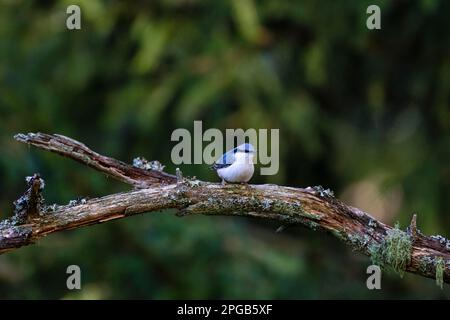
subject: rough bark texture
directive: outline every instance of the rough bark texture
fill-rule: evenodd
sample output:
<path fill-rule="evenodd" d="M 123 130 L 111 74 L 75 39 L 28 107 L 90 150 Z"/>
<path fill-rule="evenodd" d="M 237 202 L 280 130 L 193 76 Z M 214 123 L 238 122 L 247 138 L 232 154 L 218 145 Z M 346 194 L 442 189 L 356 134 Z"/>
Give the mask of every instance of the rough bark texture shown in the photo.
<path fill-rule="evenodd" d="M 348 244 L 354 249 L 372 257 L 373 261 L 380 265 L 391 266 L 400 273 L 405 271 L 450 283 L 450 241 L 441 236 L 428 237 L 420 233 L 416 226 L 415 214 L 406 232 L 379 222 L 368 214 L 356 208 L 348 206 L 335 198 L 331 192 L 320 187 L 316 187 L 303 189 L 273 185 L 224 185 L 183 178 L 180 171 L 176 176 L 164 173 L 159 165 L 150 165 L 142 158 L 137 163 L 141 168 L 135 167 L 94 152 L 81 143 L 63 136 L 35 133 L 16 135 L 16 139 L 76 160 L 136 188 L 132 191 L 110 195 L 95 199 L 75 201 L 66 206 L 45 206 L 40 193 L 43 187 L 43 180 L 37 175 L 27 178 L 29 188 L 21 198 L 15 202 L 16 209 L 13 217 L 0 223 L 0 254 L 33 243 L 51 233 L 103 222 L 145 212 L 155 212 L 165 209 L 176 209 L 179 215 L 197 214 L 210 215 L 235 215 L 277 220 L 285 224 L 300 224 L 313 229 L 326 231 Z"/>

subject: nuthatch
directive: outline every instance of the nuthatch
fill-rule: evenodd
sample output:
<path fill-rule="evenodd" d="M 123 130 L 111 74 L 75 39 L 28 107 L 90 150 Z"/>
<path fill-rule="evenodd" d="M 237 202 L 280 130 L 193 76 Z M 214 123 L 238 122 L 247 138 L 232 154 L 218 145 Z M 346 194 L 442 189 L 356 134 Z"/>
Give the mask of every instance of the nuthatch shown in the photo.
<path fill-rule="evenodd" d="M 211 167 L 212 169 L 216 170 L 217 174 L 222 180 L 222 185 L 226 182 L 235 183 L 245 183 L 249 181 L 253 175 L 254 171 L 253 158 L 255 153 L 255 149 L 250 143 L 245 143 L 227 152 L 220 157 Z"/>

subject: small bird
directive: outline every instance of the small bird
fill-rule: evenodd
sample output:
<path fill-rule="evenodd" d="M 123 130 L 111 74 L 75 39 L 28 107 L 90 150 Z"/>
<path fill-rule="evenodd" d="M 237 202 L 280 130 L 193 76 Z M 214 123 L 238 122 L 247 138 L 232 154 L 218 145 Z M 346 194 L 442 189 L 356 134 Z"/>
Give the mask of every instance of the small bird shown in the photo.
<path fill-rule="evenodd" d="M 211 167 L 212 169 L 216 170 L 217 174 L 222 180 L 222 184 L 225 184 L 225 182 L 236 183 L 245 183 L 249 181 L 253 175 L 254 171 L 253 158 L 255 153 L 255 149 L 250 143 L 245 143 L 231 150 L 222 155 Z"/>

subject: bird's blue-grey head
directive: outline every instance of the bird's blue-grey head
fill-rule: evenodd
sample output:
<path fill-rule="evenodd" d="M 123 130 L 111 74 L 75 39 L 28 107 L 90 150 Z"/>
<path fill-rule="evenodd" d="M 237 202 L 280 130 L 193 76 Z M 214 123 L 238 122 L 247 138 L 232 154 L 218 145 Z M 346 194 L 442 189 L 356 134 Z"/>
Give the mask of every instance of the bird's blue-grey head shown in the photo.
<path fill-rule="evenodd" d="M 234 149 L 234 152 L 237 153 L 237 152 L 244 153 L 254 154 L 255 153 L 255 149 L 252 144 L 248 143 L 244 143 Z"/>
<path fill-rule="evenodd" d="M 254 147 L 250 144 L 249 143 L 245 143 L 235 148 L 230 150 L 224 154 L 213 164 L 212 169 L 218 169 L 227 167 L 231 165 L 235 162 L 236 158 L 236 154 L 243 155 L 254 155 L 255 151 Z M 253 158 L 251 157 L 243 156 L 246 158 Z"/>

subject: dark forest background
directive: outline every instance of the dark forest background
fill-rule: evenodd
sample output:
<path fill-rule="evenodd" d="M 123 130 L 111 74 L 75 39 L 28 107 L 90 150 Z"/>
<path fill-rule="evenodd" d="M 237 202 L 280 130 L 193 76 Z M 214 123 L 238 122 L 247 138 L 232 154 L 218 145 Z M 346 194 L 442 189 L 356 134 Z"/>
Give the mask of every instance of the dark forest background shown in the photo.
<path fill-rule="evenodd" d="M 399 223 L 405 229 L 413 213 L 418 213 L 418 224 L 423 233 L 450 236 L 450 0 L 386 1 L 303 0 L 289 1 L 250 0 L 218 1 L 182 0 L 141 1 L 72 0 L 60 1 L 0 0 L 0 219 L 12 215 L 12 203 L 25 189 L 24 177 L 39 171 L 46 181 L 44 195 L 48 203 L 64 204 L 78 197 L 95 197 L 124 190 L 128 187 L 74 162 L 12 140 L 15 133 L 40 131 L 67 135 L 83 142 L 95 150 L 130 163 L 137 156 L 160 160 L 171 173 L 176 169 L 170 160 L 171 132 L 177 128 L 193 129 L 193 120 L 202 120 L 204 128 L 280 128 L 280 172 L 274 176 L 254 176 L 252 183 L 274 183 L 299 187 L 322 185 L 331 188 L 339 198 L 389 224 Z M 383 272 L 382 290 L 369 291 L 366 287 L 366 269 L 371 259 L 354 252 L 332 236 L 296 226 L 276 234 L 277 223 L 242 218 L 193 216 L 179 219 L 170 212 L 147 214 L 53 235 L 35 245 L 0 256 L 0 298 L 58 298 L 93 299 L 122 298 L 275 298 L 291 299 L 330 298 L 450 298 L 448 285 L 442 291 L 432 280 L 406 274 L 403 279 L 393 272 Z M 77 3 L 82 9 L 82 30 L 69 32 L 66 27 L 66 7 Z M 82 268 L 82 291 L 66 290 L 66 266 L 76 264 Z M 366 9 L 371 3 L 381 6 L 382 30 L 366 29 Z M 204 180 L 218 181 L 217 176 L 204 165 L 180 166 L 185 175 L 194 175 Z"/>

